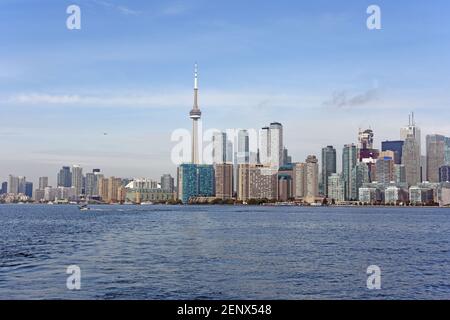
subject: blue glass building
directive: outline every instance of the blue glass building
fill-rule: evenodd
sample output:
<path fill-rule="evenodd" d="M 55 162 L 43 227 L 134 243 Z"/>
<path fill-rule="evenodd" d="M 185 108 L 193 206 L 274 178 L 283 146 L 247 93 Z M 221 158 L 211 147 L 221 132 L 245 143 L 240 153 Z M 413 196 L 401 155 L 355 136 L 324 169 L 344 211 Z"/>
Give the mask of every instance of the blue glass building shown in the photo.
<path fill-rule="evenodd" d="M 178 198 L 184 203 L 188 203 L 191 198 L 202 196 L 203 197 L 211 197 L 215 196 L 215 176 L 214 167 L 211 165 L 181 164 L 178 169 Z"/>
<path fill-rule="evenodd" d="M 382 151 L 393 151 L 395 155 L 394 163 L 397 164 L 401 164 L 402 162 L 402 153 L 404 142 L 404 141 L 399 140 L 397 141 L 383 141 L 382 144 Z"/>

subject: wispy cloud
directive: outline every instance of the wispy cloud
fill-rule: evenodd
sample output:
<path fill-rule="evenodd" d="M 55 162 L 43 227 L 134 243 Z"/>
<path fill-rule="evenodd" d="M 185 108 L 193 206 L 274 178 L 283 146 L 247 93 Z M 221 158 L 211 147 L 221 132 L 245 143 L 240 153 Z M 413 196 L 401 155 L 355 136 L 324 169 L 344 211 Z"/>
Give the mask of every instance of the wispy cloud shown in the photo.
<path fill-rule="evenodd" d="M 187 5 L 180 2 L 175 2 L 177 3 L 173 3 L 167 6 L 162 9 L 162 14 L 164 15 L 173 16 L 177 16 L 183 14 L 187 11 L 188 11 L 188 7 Z"/>
<path fill-rule="evenodd" d="M 324 102 L 323 105 L 327 107 L 330 107 L 342 109 L 348 108 L 359 107 L 367 105 L 380 99 L 380 93 L 378 89 L 370 89 L 362 93 L 352 95 L 345 91 L 340 91 L 334 92 L 331 99 Z"/>
<path fill-rule="evenodd" d="M 137 15 L 141 13 L 140 11 L 135 10 L 123 5 L 119 5 L 111 2 L 100 0 L 93 0 L 94 3 L 102 6 L 108 8 L 115 10 L 125 15 Z"/>
<path fill-rule="evenodd" d="M 29 93 L 20 93 L 5 97 L 0 99 L 0 106 L 5 105 L 16 105 L 38 107 L 42 106 L 69 107 L 102 107 L 109 108 L 116 107 L 139 108 L 169 108 L 184 107 L 192 103 L 192 93 L 189 89 L 171 92 L 148 94 L 115 94 L 93 95 L 67 94 Z M 294 108 L 311 107 L 320 103 L 320 98 L 311 97 L 307 97 L 303 95 L 289 94 L 275 94 L 256 92 L 251 93 L 233 92 L 210 91 L 201 95 L 201 104 L 211 108 L 252 108 L 254 109 L 278 107 Z"/>

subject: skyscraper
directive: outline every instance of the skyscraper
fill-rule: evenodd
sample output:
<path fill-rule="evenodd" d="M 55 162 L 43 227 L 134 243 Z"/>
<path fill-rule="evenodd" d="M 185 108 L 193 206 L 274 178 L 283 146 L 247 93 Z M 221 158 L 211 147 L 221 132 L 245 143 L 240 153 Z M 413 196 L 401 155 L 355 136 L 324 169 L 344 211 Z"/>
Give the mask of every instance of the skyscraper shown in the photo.
<path fill-rule="evenodd" d="M 282 124 L 277 122 L 270 123 L 270 139 L 269 143 L 270 159 L 271 166 L 277 170 L 283 163 L 283 151 L 284 147 L 283 142 L 283 128 Z"/>
<path fill-rule="evenodd" d="M 198 122 L 201 117 L 201 112 L 198 105 L 198 69 L 197 64 L 195 64 L 194 77 L 194 101 L 193 108 L 190 112 L 190 117 L 192 120 L 192 142 L 191 146 L 192 160 L 191 159 L 192 164 L 199 164 L 200 162 L 199 156 L 198 135 L 199 135 L 198 130 Z"/>
<path fill-rule="evenodd" d="M 402 162 L 402 152 L 404 141 L 400 140 L 396 140 L 398 141 L 383 141 L 382 144 L 382 151 L 393 151 L 395 155 L 394 160 L 395 164 L 401 164 Z"/>
<path fill-rule="evenodd" d="M 98 192 L 98 179 L 101 175 L 100 173 L 100 169 L 92 169 L 94 170 L 90 173 L 86 173 L 85 182 L 85 195 L 89 197 L 91 197 L 99 195 Z"/>
<path fill-rule="evenodd" d="M 227 159 L 227 134 L 224 132 L 216 132 L 213 134 L 212 141 L 212 156 L 213 164 L 219 164 L 226 163 Z"/>
<path fill-rule="evenodd" d="M 40 177 L 39 180 L 39 190 L 44 190 L 48 185 L 48 177 Z"/>
<path fill-rule="evenodd" d="M 409 121 L 408 125 L 400 129 L 400 139 L 404 141 L 409 137 L 412 137 L 415 141 L 415 146 L 416 150 L 418 153 L 418 155 L 415 155 L 415 158 L 420 158 L 421 154 L 421 142 L 422 144 L 421 137 L 421 132 L 420 128 L 416 125 L 414 116 L 414 112 L 409 115 Z"/>
<path fill-rule="evenodd" d="M 368 129 L 363 131 L 360 129 L 358 137 L 359 145 L 359 149 L 373 149 L 374 134 L 372 129 Z"/>
<path fill-rule="evenodd" d="M 250 145 L 249 134 L 247 130 L 239 130 L 237 138 L 237 155 L 236 153 L 237 164 L 242 164 L 251 162 L 250 161 Z"/>
<path fill-rule="evenodd" d="M 14 194 L 18 194 L 19 192 L 19 177 L 11 175 L 9 175 L 8 179 L 7 188 L 8 186 L 7 193 Z"/>
<path fill-rule="evenodd" d="M 327 198 L 328 196 L 328 177 L 332 174 L 337 172 L 336 149 L 332 146 L 328 146 L 322 149 L 322 162 L 321 181 L 322 183 L 323 193 Z"/>
<path fill-rule="evenodd" d="M 72 168 L 72 187 L 76 188 L 75 189 L 76 196 L 78 196 L 82 194 L 83 188 L 83 168 L 78 165 L 73 165 Z"/>
<path fill-rule="evenodd" d="M 349 200 L 347 199 L 359 200 L 359 189 L 366 183 L 370 182 L 369 173 L 369 165 L 371 164 L 364 162 L 357 162 L 355 166 L 353 168 L 351 172 L 351 194 L 349 198 L 346 199 Z"/>
<path fill-rule="evenodd" d="M 260 128 L 259 134 L 258 145 L 259 159 L 259 163 L 263 165 L 270 165 L 270 129 L 269 127 L 265 127 L 261 129 Z"/>
<path fill-rule="evenodd" d="M 0 194 L 6 194 L 8 191 L 8 182 L 4 181 L 6 182 L 2 182 L 0 192 Z"/>
<path fill-rule="evenodd" d="M 25 190 L 24 194 L 30 198 L 34 197 L 33 196 L 33 183 L 31 182 L 25 182 Z"/>
<path fill-rule="evenodd" d="M 70 170 L 70 167 L 66 166 L 63 166 L 61 170 L 59 172 L 57 176 L 57 187 L 71 187 L 72 185 L 72 174 Z"/>
<path fill-rule="evenodd" d="M 353 144 L 348 144 L 343 147 L 342 162 L 343 167 L 342 172 L 342 177 L 344 181 L 345 197 L 346 200 L 350 200 L 352 197 L 352 176 L 351 178 L 353 168 L 356 166 L 357 160 L 357 147 Z"/>
<path fill-rule="evenodd" d="M 318 186 L 319 180 L 319 170 L 318 161 L 317 157 L 313 155 L 309 155 L 306 160 L 306 164 L 305 169 L 306 169 L 305 176 L 306 181 L 305 182 L 305 197 L 307 200 L 307 202 L 314 202 L 315 198 L 319 196 L 319 190 Z"/>
<path fill-rule="evenodd" d="M 416 137 L 412 135 L 408 135 L 404 143 L 403 147 L 402 164 L 405 166 L 406 182 L 408 186 L 413 186 L 421 182 L 421 163 L 420 146 L 417 141 Z"/>
<path fill-rule="evenodd" d="M 439 182 L 439 168 L 445 164 L 445 137 L 441 135 L 433 134 L 435 135 L 426 135 L 426 153 L 427 161 L 426 159 L 427 175 L 427 180 L 430 182 Z"/>

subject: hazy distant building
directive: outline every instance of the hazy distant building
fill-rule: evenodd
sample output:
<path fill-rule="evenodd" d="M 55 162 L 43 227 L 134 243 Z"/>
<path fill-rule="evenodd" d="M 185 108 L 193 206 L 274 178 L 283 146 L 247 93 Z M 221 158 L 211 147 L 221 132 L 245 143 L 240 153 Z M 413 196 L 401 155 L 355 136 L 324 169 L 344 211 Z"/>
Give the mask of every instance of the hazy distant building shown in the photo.
<path fill-rule="evenodd" d="M 98 173 L 96 172 L 89 172 L 91 173 L 86 173 L 85 180 L 85 195 L 88 197 L 92 197 L 98 195 Z"/>
<path fill-rule="evenodd" d="M 102 200 L 102 201 L 106 202 L 108 199 L 109 183 L 109 179 L 102 176 L 103 177 L 98 177 L 97 184 L 98 182 L 98 187 L 97 185 L 98 191 L 98 195 Z"/>
<path fill-rule="evenodd" d="M 7 189 L 7 193 L 12 194 L 18 194 L 19 192 L 19 177 L 11 175 L 10 174 L 8 178 Z"/>
<path fill-rule="evenodd" d="M 441 135 L 435 135 L 426 135 L 426 157 L 427 177 L 427 181 L 432 182 L 439 182 L 439 168 L 445 164 L 445 137 Z"/>
<path fill-rule="evenodd" d="M 233 196 L 233 165 L 224 163 L 222 164 L 215 164 L 215 182 L 216 198 L 225 199 L 231 199 Z"/>
<path fill-rule="evenodd" d="M 48 185 L 48 177 L 40 177 L 39 180 L 39 188 L 40 190 L 44 190 Z"/>
<path fill-rule="evenodd" d="M 318 186 L 319 182 L 319 172 L 318 159 L 313 155 L 309 155 L 306 160 L 306 171 L 305 176 L 306 180 L 305 185 L 305 198 L 310 199 L 311 202 L 315 202 L 314 201 L 319 195 L 319 190 Z"/>
<path fill-rule="evenodd" d="M 350 200 L 352 197 L 352 183 L 351 174 L 353 169 L 356 165 L 357 161 L 357 149 L 356 145 L 352 144 L 348 144 L 344 146 L 342 157 L 342 171 L 344 183 L 345 192 L 345 196 L 346 200 Z"/>
<path fill-rule="evenodd" d="M 227 161 L 227 134 L 224 132 L 215 132 L 212 137 L 212 156 L 213 164 L 219 164 L 226 163 Z"/>
<path fill-rule="evenodd" d="M 30 198 L 34 197 L 33 196 L 33 183 L 31 182 L 25 182 L 25 190 L 24 194 Z"/>
<path fill-rule="evenodd" d="M 118 193 L 119 189 L 122 185 L 122 180 L 121 178 L 111 177 L 109 178 L 108 187 L 108 191 L 107 202 L 112 203 L 117 203 L 118 201 Z"/>
<path fill-rule="evenodd" d="M 77 196 L 82 195 L 83 187 L 83 169 L 78 165 L 73 165 L 72 168 L 72 187 L 74 187 Z"/>
<path fill-rule="evenodd" d="M 161 183 L 161 189 L 167 192 L 175 192 L 174 179 L 170 174 L 165 174 L 161 176 L 161 180 L 160 185 Z"/>
<path fill-rule="evenodd" d="M 72 174 L 70 170 L 70 167 L 66 166 L 64 166 L 59 172 L 57 176 L 57 187 L 61 186 L 64 187 L 71 187 L 72 185 Z"/>
<path fill-rule="evenodd" d="M 322 164 L 321 179 L 323 191 L 323 194 L 327 197 L 329 196 L 328 191 L 328 178 L 333 174 L 337 172 L 337 164 L 336 149 L 332 146 L 328 146 L 322 149 Z"/>
<path fill-rule="evenodd" d="M 0 194 L 6 194 L 8 191 L 8 182 L 2 182 L 0 190 Z"/>

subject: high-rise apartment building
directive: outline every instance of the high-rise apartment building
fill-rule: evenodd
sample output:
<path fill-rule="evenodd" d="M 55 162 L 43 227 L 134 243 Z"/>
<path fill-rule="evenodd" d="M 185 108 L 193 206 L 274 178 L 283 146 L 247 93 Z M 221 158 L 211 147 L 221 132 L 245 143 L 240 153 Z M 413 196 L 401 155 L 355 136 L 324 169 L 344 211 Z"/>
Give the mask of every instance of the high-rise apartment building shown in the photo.
<path fill-rule="evenodd" d="M 345 197 L 344 192 L 345 194 L 344 182 L 341 174 L 333 173 L 328 177 L 328 198 L 335 201 L 336 202 L 340 202 L 345 201 Z"/>
<path fill-rule="evenodd" d="M 70 167 L 66 166 L 64 166 L 59 172 L 57 176 L 57 186 L 60 187 L 71 187 L 72 185 L 72 174 L 70 170 Z"/>
<path fill-rule="evenodd" d="M 215 178 L 214 167 L 210 165 L 182 164 L 178 168 L 177 180 L 178 190 L 178 198 L 184 203 L 188 203 L 192 198 L 199 197 L 215 197 Z"/>
<path fill-rule="evenodd" d="M 224 163 L 220 164 L 215 164 L 215 184 L 216 198 L 223 199 L 231 199 L 233 196 L 233 165 L 228 163 Z"/>
<path fill-rule="evenodd" d="M 352 176 L 351 178 L 353 168 L 357 165 L 357 149 L 356 145 L 352 144 L 348 144 L 343 147 L 342 162 L 342 177 L 344 181 L 345 195 L 346 200 L 352 200 Z"/>
<path fill-rule="evenodd" d="M 337 164 L 336 149 L 332 146 L 328 146 L 322 149 L 322 162 L 321 181 L 323 190 L 323 194 L 327 197 L 328 197 L 328 179 L 332 174 L 337 172 Z"/>
<path fill-rule="evenodd" d="M 161 177 L 160 186 L 161 184 L 161 189 L 166 192 L 172 192 L 172 194 L 175 190 L 174 182 L 174 178 L 169 174 L 163 174 Z"/>
<path fill-rule="evenodd" d="M 392 157 L 384 156 L 386 157 L 381 157 L 377 160 L 376 165 L 376 181 L 386 186 L 388 186 L 390 183 L 395 181 L 395 174 L 394 167 L 395 163 L 394 162 L 394 158 Z"/>
<path fill-rule="evenodd" d="M 73 165 L 72 168 L 72 187 L 74 187 L 75 188 L 76 196 L 78 196 L 82 195 L 83 191 L 83 170 L 81 166 L 77 165 Z"/>

